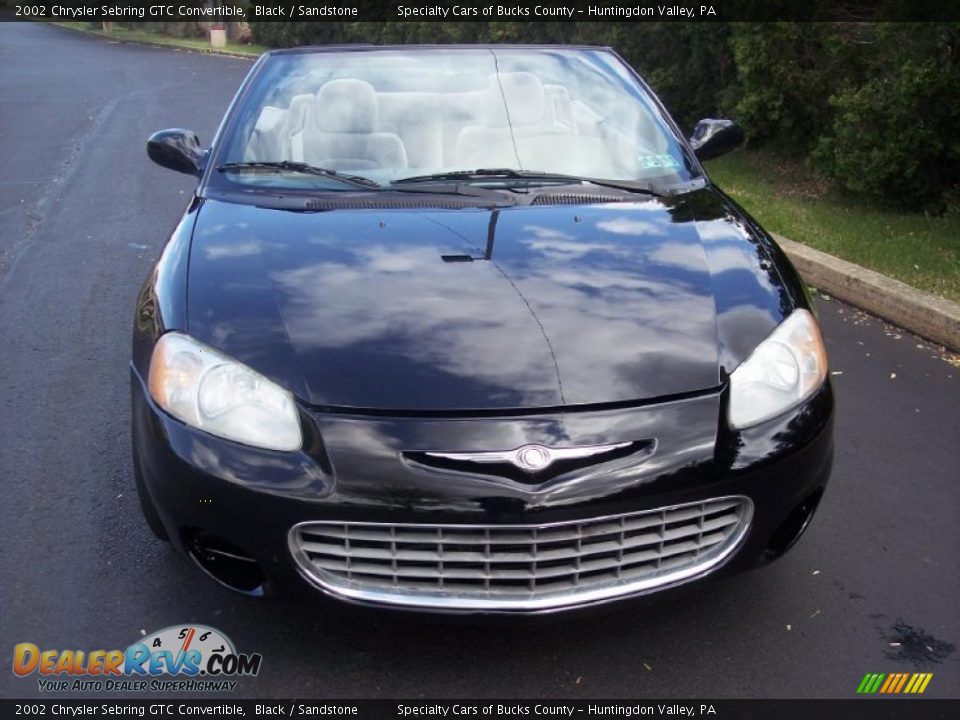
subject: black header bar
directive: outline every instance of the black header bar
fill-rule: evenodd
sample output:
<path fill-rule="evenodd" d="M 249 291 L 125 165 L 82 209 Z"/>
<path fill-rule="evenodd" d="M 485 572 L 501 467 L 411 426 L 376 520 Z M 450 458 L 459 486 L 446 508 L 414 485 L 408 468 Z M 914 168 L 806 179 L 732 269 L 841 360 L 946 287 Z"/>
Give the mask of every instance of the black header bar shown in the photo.
<path fill-rule="evenodd" d="M 385 0 L 133 0 L 107 2 L 67 0 L 0 0 L 0 21 L 167 22 L 197 21 L 218 22 L 330 22 L 334 21 L 389 22 L 453 21 L 462 22 L 628 22 L 795 21 L 933 21 L 960 20 L 960 3 L 928 0 L 881 0 L 871 3 L 847 0 L 710 0 L 667 2 L 652 2 L 641 0 L 544 0 L 540 2 L 471 0 L 411 0 L 404 2 Z"/>

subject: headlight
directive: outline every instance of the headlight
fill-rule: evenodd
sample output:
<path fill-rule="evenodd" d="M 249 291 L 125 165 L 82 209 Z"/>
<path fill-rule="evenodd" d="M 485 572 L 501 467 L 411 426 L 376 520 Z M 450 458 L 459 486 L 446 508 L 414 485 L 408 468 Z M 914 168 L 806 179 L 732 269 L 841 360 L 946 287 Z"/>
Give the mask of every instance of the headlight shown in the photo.
<path fill-rule="evenodd" d="M 218 436 L 249 445 L 272 450 L 289 451 L 300 449 L 302 442 L 301 431 L 297 411 L 291 394 L 263 376 L 209 347 L 185 335 L 171 332 L 162 336 L 154 347 L 149 372 L 149 392 L 156 403 L 168 413 L 187 424 Z"/>
<path fill-rule="evenodd" d="M 729 422 L 732 427 L 740 429 L 761 423 L 785 412 L 812 396 L 823 384 L 827 371 L 827 360 L 820 332 L 815 319 L 807 310 L 800 309 L 795 311 L 774 330 L 730 376 Z"/>

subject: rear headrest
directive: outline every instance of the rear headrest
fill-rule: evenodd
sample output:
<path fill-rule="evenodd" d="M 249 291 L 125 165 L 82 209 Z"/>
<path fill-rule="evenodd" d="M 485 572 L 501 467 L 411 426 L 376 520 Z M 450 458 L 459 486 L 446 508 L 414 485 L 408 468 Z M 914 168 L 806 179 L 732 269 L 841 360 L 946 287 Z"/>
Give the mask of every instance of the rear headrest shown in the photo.
<path fill-rule="evenodd" d="M 539 78 L 534 74 L 527 72 L 511 72 L 490 76 L 490 82 L 495 94 L 499 96 L 501 90 L 510 117 L 510 121 L 514 126 L 533 125 L 542 121 L 544 109 L 544 88 Z M 503 118 L 503 113 L 501 109 L 493 116 L 497 118 Z"/>
<path fill-rule="evenodd" d="M 356 79 L 338 79 L 327 82 L 318 90 L 316 98 L 316 120 L 320 129 L 328 132 L 341 133 L 374 133 L 378 119 L 378 101 L 374 89 L 369 83 Z"/>
<path fill-rule="evenodd" d="M 311 123 L 311 114 L 313 110 L 314 99 L 314 95 L 309 93 L 295 96 L 291 99 L 286 118 L 286 129 L 288 133 L 295 133 L 302 130 Z"/>
<path fill-rule="evenodd" d="M 559 85 L 545 85 L 544 88 L 546 119 L 554 124 L 570 127 L 574 126 L 574 122 L 572 106 L 572 102 L 567 88 Z"/>

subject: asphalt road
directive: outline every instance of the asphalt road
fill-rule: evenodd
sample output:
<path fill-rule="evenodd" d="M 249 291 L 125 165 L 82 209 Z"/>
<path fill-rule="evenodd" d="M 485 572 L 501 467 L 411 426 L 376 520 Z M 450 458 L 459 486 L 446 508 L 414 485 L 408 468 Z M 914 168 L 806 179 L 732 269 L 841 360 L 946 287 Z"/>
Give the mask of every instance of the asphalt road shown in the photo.
<path fill-rule="evenodd" d="M 656 597 L 600 614 L 529 623 L 445 622 L 394 615 L 331 611 L 327 606 L 246 600 L 215 586 L 148 533 L 136 504 L 128 452 L 128 345 L 135 295 L 191 190 L 190 179 L 151 165 L 143 149 L 149 132 L 174 125 L 195 129 L 208 142 L 249 61 L 104 42 L 43 25 L 0 23 L 0 484 L 0 696 L 36 695 L 36 681 L 16 678 L 10 671 L 14 643 L 29 641 L 46 648 L 122 648 L 148 632 L 183 622 L 207 623 L 225 631 L 242 651 L 263 653 L 263 671 L 240 685 L 240 696 L 353 697 L 851 697 L 864 672 L 934 671 L 927 696 L 960 698 L 960 561 L 960 369 L 920 341 L 832 301 L 819 302 L 838 397 L 837 455 L 832 483 L 809 533 L 787 557 L 766 569 L 665 598 Z"/>

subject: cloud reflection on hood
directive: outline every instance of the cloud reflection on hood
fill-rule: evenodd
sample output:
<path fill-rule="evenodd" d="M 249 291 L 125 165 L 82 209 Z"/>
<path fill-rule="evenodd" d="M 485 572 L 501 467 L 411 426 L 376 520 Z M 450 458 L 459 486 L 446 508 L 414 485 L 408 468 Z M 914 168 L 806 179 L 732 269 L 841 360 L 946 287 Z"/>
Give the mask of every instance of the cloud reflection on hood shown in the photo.
<path fill-rule="evenodd" d="M 204 277 L 190 291 L 190 333 L 277 380 L 314 405 L 405 410 L 499 410 L 633 402 L 719 387 L 722 368 L 731 369 L 782 319 L 782 285 L 763 247 L 706 192 L 686 197 L 574 206 L 524 206 L 498 210 L 340 210 L 324 213 L 296 213 L 207 201 L 198 222 L 189 270 Z M 737 345 L 729 339 L 732 333 L 747 340 Z"/>
<path fill-rule="evenodd" d="M 498 230 L 493 262 L 445 263 L 440 258 L 450 247 L 426 242 L 337 246 L 336 258 L 272 272 L 288 334 L 299 354 L 329 356 L 340 350 L 358 358 L 374 352 L 414 372 L 420 366 L 467 383 L 479 383 L 489 392 L 522 393 L 522 403 L 601 403 L 716 386 L 716 339 L 712 300 L 702 255 L 693 232 L 673 243 L 700 255 L 700 267 L 673 273 L 656 259 L 660 241 L 650 239 L 647 220 L 632 226 L 629 216 L 612 223 L 602 212 L 600 220 L 563 228 L 504 217 Z M 313 391 L 329 398 L 324 390 L 313 387 Z"/>

